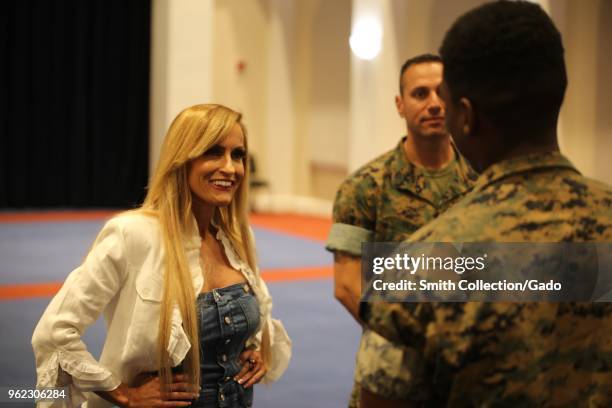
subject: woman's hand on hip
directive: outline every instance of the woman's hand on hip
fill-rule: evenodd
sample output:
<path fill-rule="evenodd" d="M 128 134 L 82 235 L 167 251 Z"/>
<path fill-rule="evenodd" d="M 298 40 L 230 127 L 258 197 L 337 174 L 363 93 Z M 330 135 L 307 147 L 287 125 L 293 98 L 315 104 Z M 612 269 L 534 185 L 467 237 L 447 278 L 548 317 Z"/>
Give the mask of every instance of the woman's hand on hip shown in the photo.
<path fill-rule="evenodd" d="M 127 389 L 128 405 L 126 406 L 130 408 L 151 407 L 161 407 L 165 408 L 176 407 L 186 407 L 191 405 L 193 399 L 197 399 L 200 393 L 194 392 L 192 385 L 187 380 L 187 376 L 183 374 L 174 374 L 168 392 L 162 393 L 161 388 L 161 384 L 158 376 L 145 376 L 138 386 Z"/>
<path fill-rule="evenodd" d="M 240 360 L 243 364 L 241 371 L 233 378 L 245 388 L 247 388 L 261 381 L 261 380 L 266 373 L 267 369 L 259 352 L 251 349 L 247 349 L 240 354 Z"/>

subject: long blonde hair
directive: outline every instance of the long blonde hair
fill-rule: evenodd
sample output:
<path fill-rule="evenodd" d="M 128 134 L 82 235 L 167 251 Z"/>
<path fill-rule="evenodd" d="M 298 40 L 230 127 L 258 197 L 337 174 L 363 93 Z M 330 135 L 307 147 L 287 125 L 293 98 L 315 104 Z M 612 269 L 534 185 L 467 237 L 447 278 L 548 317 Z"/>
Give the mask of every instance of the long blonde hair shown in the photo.
<path fill-rule="evenodd" d="M 158 364 L 161 383 L 166 390 L 171 381 L 171 361 L 167 350 L 171 329 L 171 319 L 174 308 L 177 304 L 183 320 L 183 327 L 192 345 L 183 363 L 183 368 L 193 386 L 200 386 L 200 353 L 196 304 L 196 296 L 184 249 L 184 239 L 193 229 L 192 198 L 188 180 L 188 163 L 222 140 L 236 124 L 242 127 L 244 138 L 244 144 L 247 151 L 246 130 L 241 122 L 241 114 L 221 105 L 203 104 L 186 108 L 172 122 L 162 146 L 159 161 L 151 181 L 142 209 L 157 216 L 161 230 L 165 252 L 164 291 L 160 314 L 158 342 Z M 244 156 L 245 176 L 229 206 L 215 209 L 212 221 L 226 233 L 235 251 L 255 272 L 256 260 L 247 218 L 248 195 L 248 159 Z M 269 339 L 265 339 L 263 347 L 264 360 L 269 356 Z"/>

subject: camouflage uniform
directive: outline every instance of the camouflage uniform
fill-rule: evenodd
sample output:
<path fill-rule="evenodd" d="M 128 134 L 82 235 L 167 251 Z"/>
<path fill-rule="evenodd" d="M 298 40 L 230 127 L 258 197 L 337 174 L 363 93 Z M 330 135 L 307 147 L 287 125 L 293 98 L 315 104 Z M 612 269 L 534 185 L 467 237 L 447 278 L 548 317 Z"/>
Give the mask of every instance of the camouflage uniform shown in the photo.
<path fill-rule="evenodd" d="M 369 241 L 384 242 L 397 242 L 405 240 L 416 230 L 436 217 L 469 189 L 478 176 L 455 149 L 456 160 L 450 165 L 448 177 L 450 181 L 444 190 L 432 188 L 431 179 L 425 170 L 409 162 L 405 155 L 402 139 L 395 149 L 371 161 L 346 179 L 340 187 L 335 200 L 333 217 L 334 223 L 326 247 L 329 251 L 340 251 L 357 256 L 361 255 L 361 243 Z M 366 329 L 362 337 L 356 365 L 355 386 L 351 395 L 349 406 L 358 407 L 359 396 L 357 383 L 374 393 L 393 399 L 403 399 L 407 397 L 405 390 L 410 372 L 403 368 L 413 359 L 408 350 L 395 346 L 377 334 Z"/>
<path fill-rule="evenodd" d="M 552 406 L 556 407 L 595 406 L 612 406 L 612 303 L 480 303 L 418 303 L 388 304 L 378 303 L 362 303 L 360 313 L 370 328 L 410 348 L 420 361 L 413 361 L 410 367 L 412 377 L 408 389 L 415 406 L 479 407 L 484 406 Z M 582 177 L 566 158 L 557 152 L 524 156 L 495 164 L 481 175 L 472 191 L 450 210 L 414 234 L 409 241 L 418 242 L 612 242 L 612 189 L 605 185 Z"/>

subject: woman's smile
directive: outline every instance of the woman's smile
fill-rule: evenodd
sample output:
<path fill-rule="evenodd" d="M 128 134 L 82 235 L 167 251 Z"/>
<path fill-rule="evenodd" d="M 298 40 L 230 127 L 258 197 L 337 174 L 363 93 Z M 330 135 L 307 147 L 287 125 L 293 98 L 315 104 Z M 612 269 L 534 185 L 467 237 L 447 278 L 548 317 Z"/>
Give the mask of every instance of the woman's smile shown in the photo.
<path fill-rule="evenodd" d="M 239 125 L 235 125 L 225 138 L 207 150 L 198 158 L 191 160 L 189 174 L 189 185 L 195 202 L 214 207 L 226 206 L 230 204 L 237 189 L 244 177 L 245 171 L 246 149 L 244 145 L 244 135 L 242 129 Z"/>

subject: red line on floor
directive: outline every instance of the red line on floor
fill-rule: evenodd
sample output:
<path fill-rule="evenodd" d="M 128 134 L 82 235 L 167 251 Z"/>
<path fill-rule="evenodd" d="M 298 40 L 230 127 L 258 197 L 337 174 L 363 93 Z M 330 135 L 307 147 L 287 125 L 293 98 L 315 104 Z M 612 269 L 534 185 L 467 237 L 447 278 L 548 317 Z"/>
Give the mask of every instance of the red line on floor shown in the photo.
<path fill-rule="evenodd" d="M 44 297 L 52 297 L 58 292 L 62 285 L 62 282 L 47 282 L 49 283 L 28 284 L 0 285 L 0 301 L 26 299 Z M 303 268 L 271 269 L 262 271 L 262 277 L 267 282 L 279 282 L 288 281 L 307 280 L 326 279 L 333 276 L 333 270 L 331 266 L 329 267 L 319 267 Z"/>
<path fill-rule="evenodd" d="M 284 269 L 263 270 L 261 274 L 263 279 L 267 282 L 292 281 L 299 280 L 309 280 L 329 278 L 333 277 L 333 270 L 331 266 L 327 267 L 312 267 Z"/>
<path fill-rule="evenodd" d="M 7 285 L 0 285 L 0 300 L 13 300 L 42 297 L 51 297 L 61 288 L 62 284 L 61 282 L 49 282 L 51 283 L 29 284 Z"/>
<path fill-rule="evenodd" d="M 273 230 L 294 236 L 311 239 L 319 241 L 326 241 L 332 222 L 330 218 L 325 218 L 292 214 L 269 214 L 255 213 L 250 215 L 250 221 L 252 225 Z"/>
<path fill-rule="evenodd" d="M 56 222 L 71 221 L 94 220 L 106 219 L 123 210 L 79 210 L 77 211 L 48 211 L 26 212 L 12 212 L 0 213 L 0 223 L 13 223 L 36 222 Z"/>

